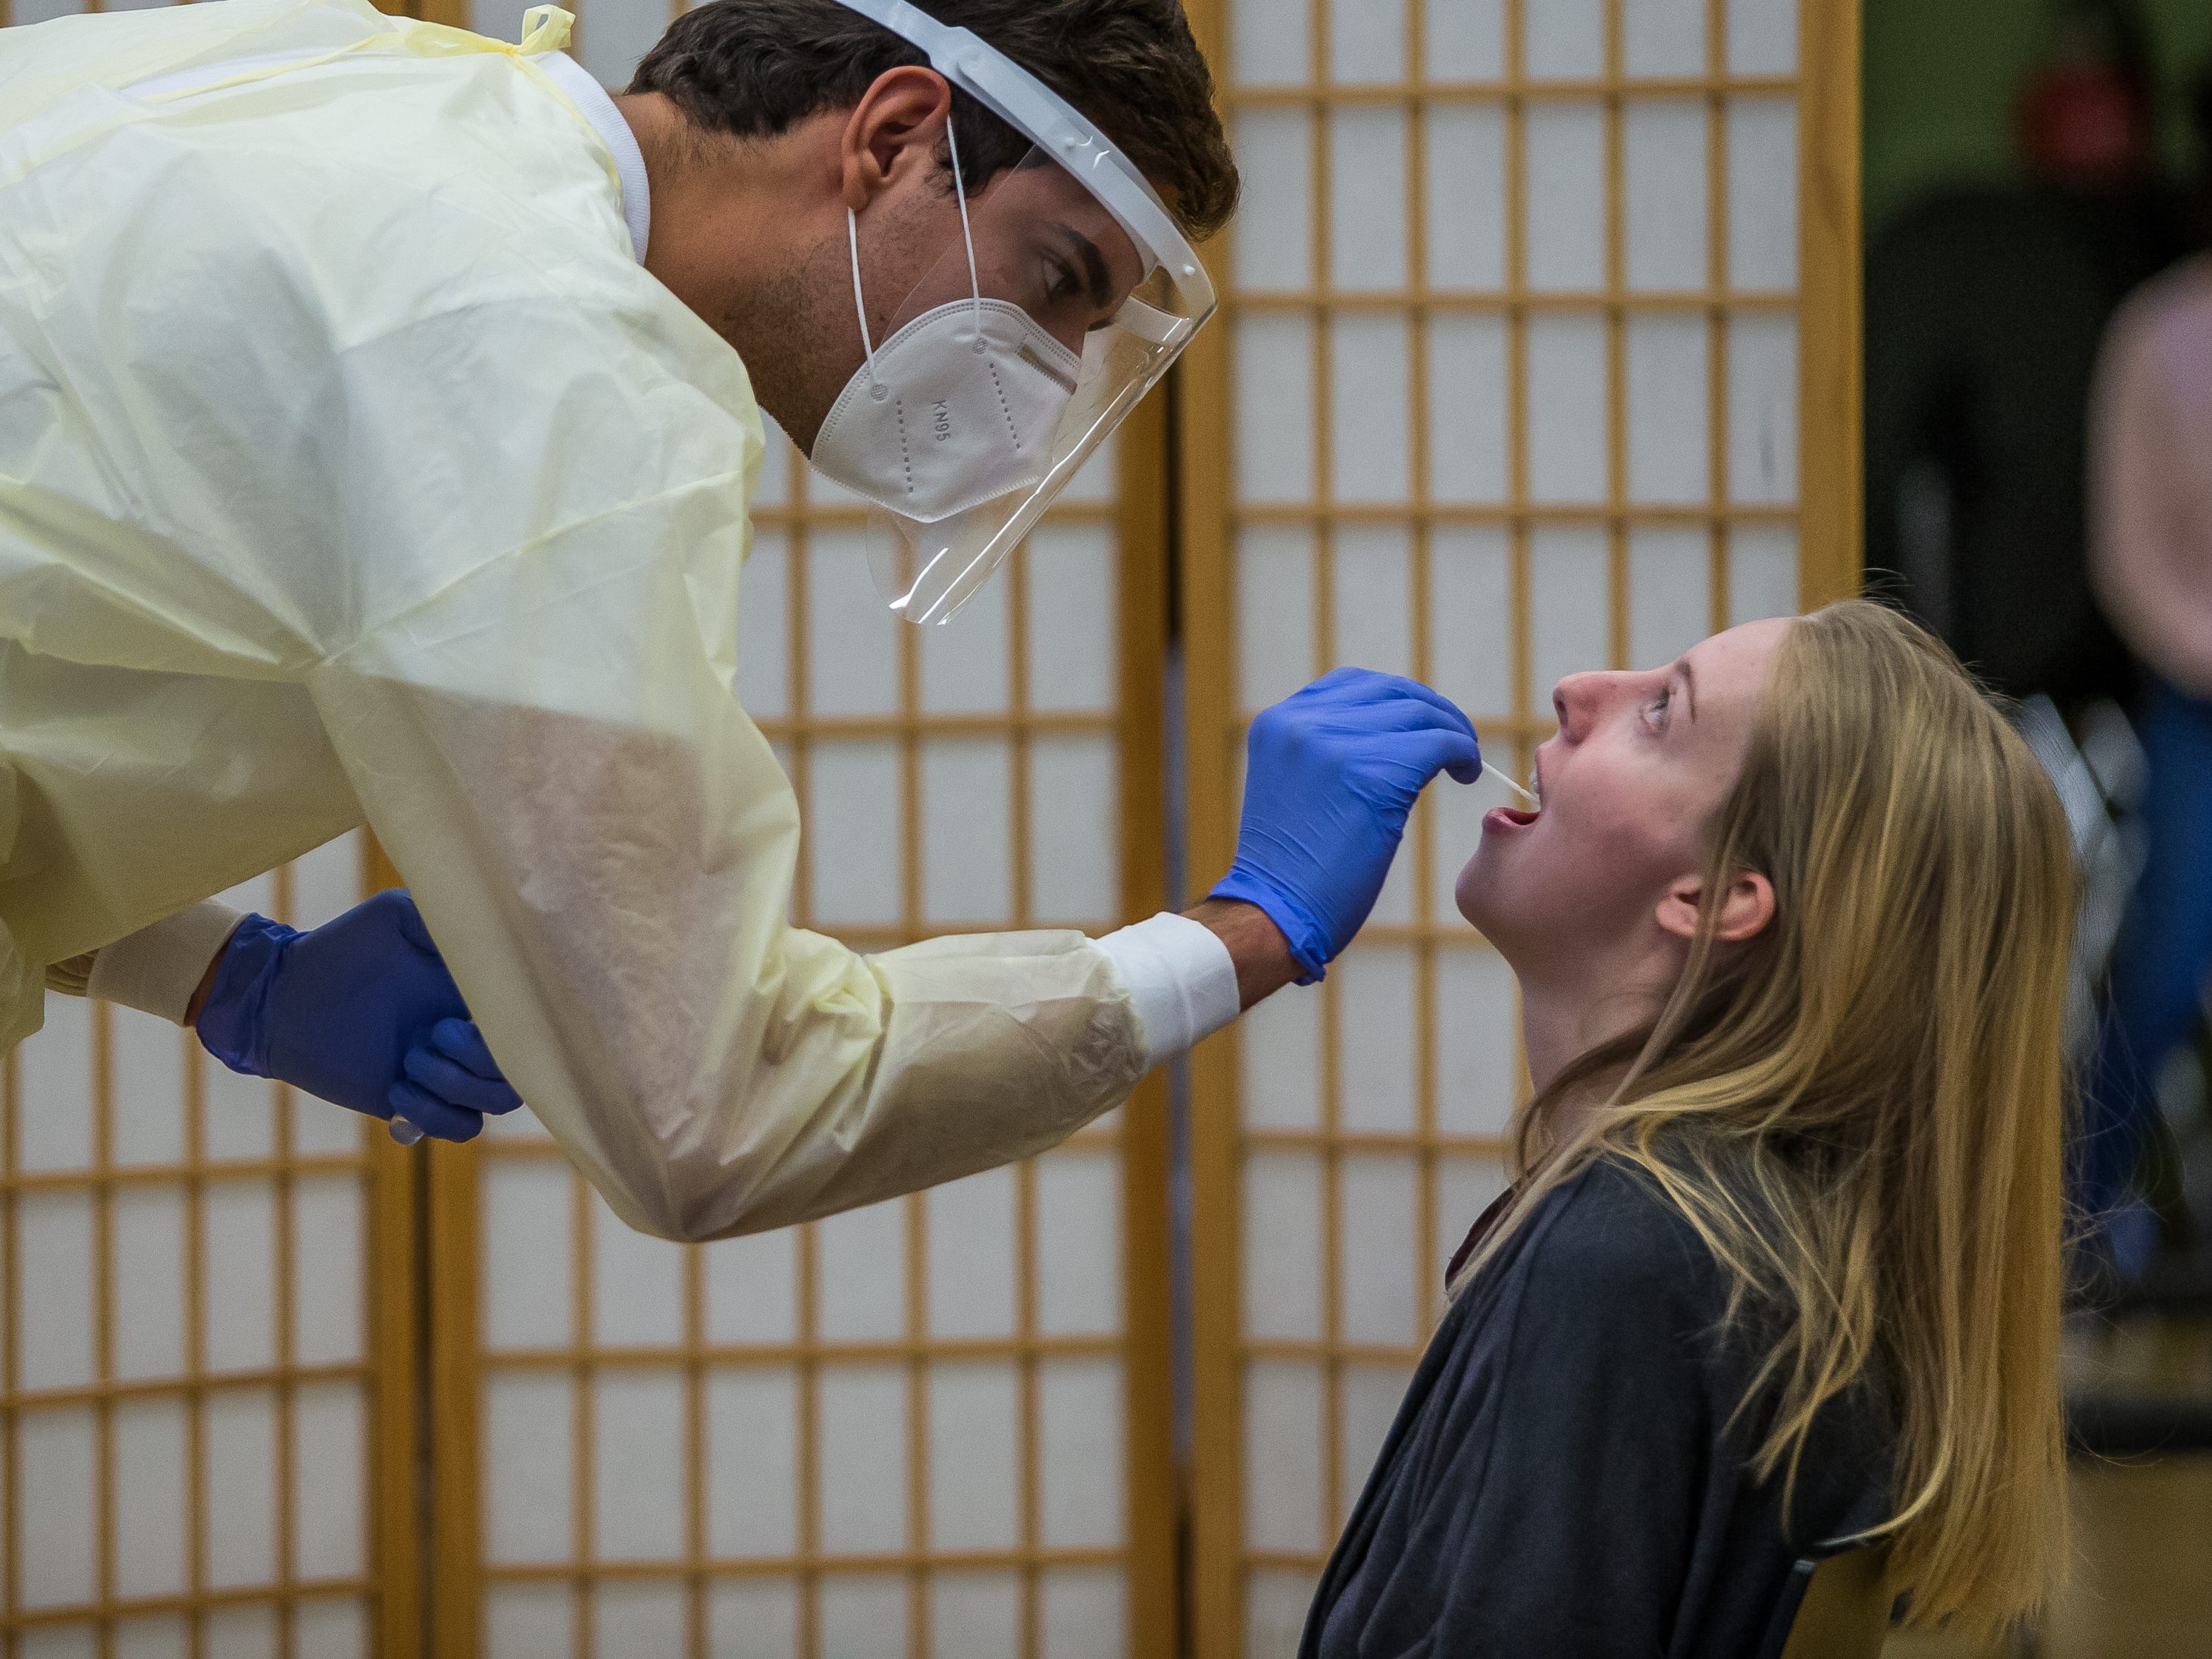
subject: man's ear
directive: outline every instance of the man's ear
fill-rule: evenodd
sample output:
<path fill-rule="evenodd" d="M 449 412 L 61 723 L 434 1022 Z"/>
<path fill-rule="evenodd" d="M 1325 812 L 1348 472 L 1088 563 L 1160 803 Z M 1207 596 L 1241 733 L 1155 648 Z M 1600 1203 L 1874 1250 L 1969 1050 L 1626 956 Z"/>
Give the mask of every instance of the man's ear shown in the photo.
<path fill-rule="evenodd" d="M 856 212 L 863 210 L 908 167 L 933 160 L 938 138 L 950 116 L 951 97 L 949 83 L 934 70 L 918 65 L 896 67 L 877 78 L 851 112 L 842 134 L 840 151 L 842 191 L 846 204 Z"/>
<path fill-rule="evenodd" d="M 1723 901 L 1715 937 L 1717 943 L 1738 943 L 1755 937 L 1771 923 L 1776 908 L 1771 883 L 1762 873 L 1739 870 L 1732 878 Z M 1685 877 L 1672 884 L 1657 905 L 1656 919 L 1663 930 L 1686 939 L 1694 938 L 1705 887 L 1701 877 Z"/>

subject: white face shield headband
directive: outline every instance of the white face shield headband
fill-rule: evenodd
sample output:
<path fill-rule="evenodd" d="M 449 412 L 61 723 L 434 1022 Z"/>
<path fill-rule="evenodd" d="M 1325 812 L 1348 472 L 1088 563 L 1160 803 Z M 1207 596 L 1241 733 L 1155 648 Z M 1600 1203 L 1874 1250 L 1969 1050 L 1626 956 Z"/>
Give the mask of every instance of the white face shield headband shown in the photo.
<path fill-rule="evenodd" d="M 933 68 L 1034 143 L 1029 156 L 971 193 L 963 175 L 957 136 L 947 125 L 962 233 L 876 340 L 871 337 L 859 254 L 865 226 L 848 213 L 854 288 L 866 358 L 823 422 L 810 457 L 817 469 L 873 504 L 868 538 L 872 568 L 894 612 L 917 624 L 946 622 L 983 586 L 1090 459 L 1160 379 L 1216 307 L 1213 289 L 1194 252 L 1135 167 L 1083 116 L 1017 64 L 964 29 L 949 28 L 902 0 L 840 0 L 928 53 Z M 1069 318 L 1111 307 L 1104 323 Z"/>

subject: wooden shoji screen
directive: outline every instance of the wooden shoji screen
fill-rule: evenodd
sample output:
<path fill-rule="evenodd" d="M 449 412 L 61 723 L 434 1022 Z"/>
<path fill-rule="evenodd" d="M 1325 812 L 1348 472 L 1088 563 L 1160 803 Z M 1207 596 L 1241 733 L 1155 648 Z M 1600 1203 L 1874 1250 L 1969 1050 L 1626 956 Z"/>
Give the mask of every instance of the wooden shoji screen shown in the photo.
<path fill-rule="evenodd" d="M 0 1508 L 5 1525 L 0 1624 L 8 1659 L 394 1659 L 419 1652 L 412 1160 L 360 1116 L 225 1069 L 179 1028 L 125 1009 L 52 995 L 45 1029 L 0 1063 Z M 349 836 L 225 897 L 303 927 L 333 917 L 362 896 L 362 852 Z"/>
<path fill-rule="evenodd" d="M 1186 363 L 1182 452 L 1193 875 L 1206 878 L 1231 856 L 1243 727 L 1255 710 L 1341 662 L 1413 674 L 1441 687 L 1476 717 L 1489 758 L 1520 775 L 1550 726 L 1550 687 L 1577 668 L 1661 663 L 1707 631 L 1847 591 L 1856 563 L 1856 7 L 1844 0 L 1212 0 L 1193 10 L 1216 60 L 1248 192 L 1212 264 L 1227 289 L 1224 316 Z M 1291 1653 L 1320 1566 L 1369 1469 L 1441 1304 L 1443 1264 L 1504 1177 L 1504 1133 L 1525 1083 L 1510 973 L 1455 913 L 1453 882 L 1498 794 L 1443 786 L 1422 806 L 1370 926 L 1319 989 L 1283 994 L 1200 1052 L 1194 1069 L 1197 1654 L 1203 1659 Z"/>

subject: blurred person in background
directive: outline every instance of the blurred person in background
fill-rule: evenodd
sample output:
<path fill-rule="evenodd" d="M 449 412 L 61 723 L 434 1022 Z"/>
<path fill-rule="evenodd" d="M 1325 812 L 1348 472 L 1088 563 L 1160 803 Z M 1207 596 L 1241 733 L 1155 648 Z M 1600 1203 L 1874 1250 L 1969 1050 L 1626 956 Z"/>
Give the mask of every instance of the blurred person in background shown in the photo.
<path fill-rule="evenodd" d="M 2144 286 L 2120 311 L 2106 343 L 2093 404 L 2093 577 L 2106 612 L 2147 672 L 2140 726 L 2148 768 L 2142 816 L 2145 864 L 2129 921 L 2116 953 L 2081 1161 L 2081 1196 L 2118 1272 L 2133 1277 L 2157 1243 L 2148 1209 L 2127 1200 L 2128 1186 L 2157 1118 L 2156 1088 L 2164 1062 L 2200 1023 L 2207 969 L 2212 968 L 2212 253 L 2200 253 Z M 2192 100 L 2200 149 L 2197 223 L 2212 233 L 2212 67 L 2208 67 Z"/>

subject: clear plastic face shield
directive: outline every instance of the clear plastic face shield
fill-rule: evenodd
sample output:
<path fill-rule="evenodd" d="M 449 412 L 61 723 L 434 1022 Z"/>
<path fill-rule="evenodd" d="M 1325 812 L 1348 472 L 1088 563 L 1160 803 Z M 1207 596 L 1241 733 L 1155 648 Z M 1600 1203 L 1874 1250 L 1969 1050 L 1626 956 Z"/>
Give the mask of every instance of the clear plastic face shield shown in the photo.
<path fill-rule="evenodd" d="M 842 0 L 930 53 L 933 66 L 1036 143 L 1022 162 L 972 189 L 960 169 L 960 133 L 950 131 L 961 228 L 880 331 L 871 326 L 860 250 L 870 232 L 864 216 L 850 220 L 855 296 L 867 357 L 824 421 L 810 457 L 817 468 L 873 504 L 868 538 L 872 569 L 893 611 L 915 624 L 945 623 L 985 584 L 1088 460 L 1160 379 L 1215 307 L 1213 290 L 1190 246 L 1133 167 L 1069 105 L 966 30 L 948 29 L 901 0 Z"/>

